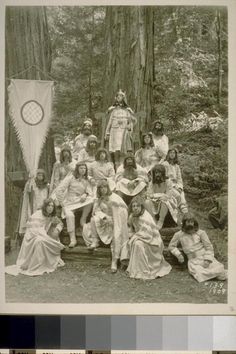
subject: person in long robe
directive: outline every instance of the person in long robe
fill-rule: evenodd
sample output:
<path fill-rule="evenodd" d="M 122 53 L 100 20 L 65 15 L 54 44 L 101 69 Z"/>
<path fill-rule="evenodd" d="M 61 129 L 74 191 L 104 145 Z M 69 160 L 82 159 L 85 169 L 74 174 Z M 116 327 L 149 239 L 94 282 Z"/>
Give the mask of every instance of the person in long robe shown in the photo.
<path fill-rule="evenodd" d="M 169 216 L 169 218 L 171 225 L 166 225 L 164 226 L 177 226 L 178 207 L 178 203 L 176 199 L 176 193 L 174 192 L 172 183 L 166 175 L 166 170 L 164 165 L 158 164 L 152 168 L 151 172 L 152 176 L 152 180 L 149 184 L 147 190 L 147 199 L 145 204 L 147 209 L 150 213 L 157 221 L 157 226 L 159 230 L 165 225 Z"/>
<path fill-rule="evenodd" d="M 215 259 L 213 246 L 208 237 L 207 233 L 203 230 L 199 229 L 198 221 L 191 214 L 186 214 L 182 221 L 182 230 L 175 233 L 171 241 L 170 241 L 168 249 L 178 260 L 180 263 L 184 263 L 184 256 L 178 248 L 179 243 L 182 247 L 183 252 L 187 255 L 188 261 L 188 270 L 191 275 L 199 282 L 203 282 L 212 279 L 216 278 L 220 280 L 227 280 L 227 272 L 224 267 L 224 265 Z"/>
<path fill-rule="evenodd" d="M 127 151 L 133 148 L 133 135 L 134 127 L 137 121 L 131 108 L 128 106 L 125 93 L 120 89 L 115 96 L 115 104 L 108 109 L 109 119 L 108 123 L 106 128 L 105 139 L 109 141 L 109 152 L 113 154 L 115 163 L 116 170 L 122 162 L 123 157 L 127 154 Z"/>
<path fill-rule="evenodd" d="M 38 169 L 36 175 L 35 179 L 30 179 L 26 182 L 23 193 L 23 200 L 21 210 L 19 233 L 22 237 L 26 230 L 26 224 L 30 217 L 34 212 L 42 207 L 44 200 L 48 198 L 49 194 L 49 188 L 48 183 L 46 179 L 46 174 L 44 169 Z"/>
<path fill-rule="evenodd" d="M 64 265 L 60 254 L 64 247 L 59 240 L 59 234 L 61 231 L 63 226 L 61 220 L 56 216 L 56 211 L 54 201 L 50 198 L 45 200 L 41 209 L 36 211 L 30 218 L 26 225 L 26 230 L 20 250 L 16 263 L 16 265 L 8 266 L 4 269 L 7 274 L 15 275 L 22 274 L 32 276 L 41 275 L 44 273 L 50 273 L 56 270 L 60 266 Z"/>
<path fill-rule="evenodd" d="M 148 178 L 147 171 L 143 168 L 141 166 L 137 166 L 134 156 L 129 153 L 124 159 L 123 165 L 118 168 L 115 178 L 116 186 L 116 192 L 123 198 L 128 206 L 132 198 L 137 195 L 144 192 L 148 184 Z"/>
<path fill-rule="evenodd" d="M 80 162 L 82 161 L 86 163 L 88 167 L 92 162 L 96 161 L 95 160 L 95 156 L 97 151 L 98 145 L 97 137 L 94 135 L 90 135 L 87 142 L 86 148 L 81 149 L 77 156 L 77 161 Z"/>
<path fill-rule="evenodd" d="M 115 186 L 114 178 L 115 176 L 115 171 L 113 165 L 109 160 L 109 155 L 107 150 L 103 148 L 99 148 L 96 153 L 95 157 L 95 161 L 88 165 L 88 174 L 91 178 L 91 183 L 94 183 L 94 193 L 96 193 L 96 187 L 99 181 L 103 179 L 107 179 L 111 190 L 114 190 Z"/>
<path fill-rule="evenodd" d="M 161 163 L 165 160 L 167 153 L 169 149 L 169 141 L 168 137 L 164 134 L 164 127 L 162 122 L 158 120 L 157 120 L 153 123 L 153 127 L 152 129 L 154 146 L 156 151 L 159 156 L 159 163 Z"/>
<path fill-rule="evenodd" d="M 75 168 L 76 161 L 72 158 L 72 155 L 71 150 L 69 146 L 63 146 L 61 150 L 60 155 L 60 159 L 54 163 L 51 179 L 50 186 L 50 194 L 57 188 L 60 183 L 68 174 L 72 174 Z"/>
<path fill-rule="evenodd" d="M 83 123 L 82 130 L 81 128 L 81 133 L 76 136 L 74 140 L 73 154 L 73 158 L 77 160 L 79 154 L 81 150 L 86 148 L 88 139 L 91 134 L 92 136 L 92 128 L 93 124 L 91 119 L 89 118 L 87 118 Z"/>
<path fill-rule="evenodd" d="M 67 230 L 69 234 L 70 238 L 70 242 L 69 247 L 72 248 L 77 244 L 75 233 L 75 217 L 74 212 L 79 209 L 82 209 L 82 214 L 80 218 L 80 223 L 81 227 L 83 227 L 92 208 L 94 200 L 92 188 L 90 181 L 88 179 L 88 169 L 86 163 L 82 162 L 78 162 L 72 175 L 66 177 L 61 183 L 56 190 L 56 197 L 58 201 L 62 207 L 62 218 L 66 217 Z"/>
<path fill-rule="evenodd" d="M 128 273 L 131 278 L 142 279 L 148 280 L 167 275 L 171 270 L 170 264 L 164 259 L 163 252 L 164 246 L 159 231 L 153 218 L 145 208 L 145 203 L 143 199 L 139 197 L 135 197 L 131 202 L 129 209 L 130 209 L 130 214 L 128 222 L 130 230 L 130 238 L 128 243 L 129 251 L 129 262 L 127 270 Z"/>
<path fill-rule="evenodd" d="M 181 171 L 178 160 L 178 150 L 173 148 L 168 151 L 165 161 L 164 160 L 163 164 L 166 168 L 166 174 L 172 182 L 174 190 L 175 192 L 176 190 L 176 198 L 178 202 L 178 206 L 180 210 L 183 214 L 188 212 L 188 208 L 185 196 L 183 185 L 183 181 Z"/>
<path fill-rule="evenodd" d="M 140 149 L 136 151 L 135 156 L 136 163 L 147 170 L 147 172 L 149 172 L 153 166 L 159 162 L 160 158 L 156 151 L 154 147 L 153 137 L 151 132 L 147 132 L 149 133 L 143 133 L 142 136 L 141 143 L 141 147 Z"/>
<path fill-rule="evenodd" d="M 85 224 L 83 231 L 83 235 L 86 245 L 91 249 L 96 249 L 99 245 L 100 240 L 106 245 L 110 244 L 112 257 L 111 270 L 114 274 L 117 270 L 117 266 L 118 260 L 126 259 L 126 253 L 123 253 L 123 249 L 128 239 L 128 225 L 127 227 L 128 216 L 127 207 L 121 197 L 110 191 L 108 180 L 100 180 L 97 187 L 97 198 L 94 204 L 93 211 L 93 215 L 89 224 Z"/>

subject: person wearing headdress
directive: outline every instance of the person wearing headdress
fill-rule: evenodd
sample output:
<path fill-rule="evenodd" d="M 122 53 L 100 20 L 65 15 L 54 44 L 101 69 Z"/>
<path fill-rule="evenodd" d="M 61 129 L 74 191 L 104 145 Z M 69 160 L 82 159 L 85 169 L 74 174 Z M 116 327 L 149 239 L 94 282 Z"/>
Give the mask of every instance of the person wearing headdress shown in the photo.
<path fill-rule="evenodd" d="M 124 200 L 128 205 L 132 198 L 137 195 L 144 192 L 148 184 L 148 176 L 146 170 L 140 166 L 137 166 L 134 156 L 130 153 L 125 156 L 123 163 L 123 166 L 119 167 L 115 177 L 116 187 L 116 191 Z"/>
<path fill-rule="evenodd" d="M 65 265 L 60 255 L 62 249 L 64 249 L 64 245 L 60 243 L 59 234 L 61 232 L 63 225 L 59 218 L 56 215 L 56 207 L 53 200 L 49 198 L 50 199 L 45 199 L 40 209 L 36 210 L 30 217 L 26 224 L 26 230 L 17 260 L 15 265 L 8 266 L 4 269 L 7 274 L 14 275 L 22 274 L 30 276 L 37 276 L 46 273 L 50 273 L 54 271 L 59 267 Z"/>
<path fill-rule="evenodd" d="M 25 185 L 23 193 L 23 199 L 21 211 L 19 231 L 19 234 L 24 234 L 26 229 L 26 224 L 30 217 L 34 212 L 42 207 L 44 201 L 49 195 L 49 187 L 48 183 L 46 179 L 46 174 L 44 169 L 38 169 L 35 178 L 28 180 Z"/>
<path fill-rule="evenodd" d="M 163 253 L 164 247 L 162 239 L 156 224 L 153 218 L 145 208 L 145 203 L 144 199 L 138 196 L 133 198 L 129 207 L 129 217 L 128 221 L 129 229 L 129 241 L 127 245 L 128 247 L 129 260 L 127 272 L 131 278 L 148 280 L 153 279 L 167 275 L 171 270 L 171 266 L 164 258 Z"/>
<path fill-rule="evenodd" d="M 82 209 L 82 214 L 80 219 L 80 223 L 81 227 L 83 227 L 92 208 L 94 200 L 93 194 L 92 187 L 88 178 L 88 171 L 87 164 L 83 162 L 78 162 L 72 175 L 67 176 L 60 184 L 55 190 L 56 196 L 58 201 L 62 207 L 62 218 L 66 217 L 67 230 L 69 234 L 70 238 L 70 242 L 69 247 L 73 248 L 76 244 L 75 227 L 75 217 L 74 212 L 79 209 Z"/>
<path fill-rule="evenodd" d="M 128 217 L 127 206 L 119 195 L 111 192 L 108 181 L 104 179 L 98 182 L 97 189 L 97 198 L 94 204 L 92 216 L 90 224 L 85 224 L 83 230 L 83 237 L 88 248 L 95 249 L 98 247 L 100 242 L 109 245 L 110 243 L 112 257 L 111 270 L 114 274 L 117 270 L 117 266 L 118 260 L 123 260 L 123 248 L 128 239 L 128 228 L 127 223 Z"/>
<path fill-rule="evenodd" d="M 152 168 L 151 173 L 152 179 L 147 189 L 147 199 L 145 205 L 147 209 L 150 213 L 157 221 L 157 226 L 159 230 L 162 228 L 168 216 L 173 227 L 177 225 L 177 219 L 178 211 L 177 207 L 178 205 L 173 188 L 173 185 L 166 175 L 166 170 L 164 165 L 158 164 Z"/>
<path fill-rule="evenodd" d="M 199 229 L 199 224 L 195 217 L 190 214 L 185 214 L 182 221 L 182 229 L 176 233 L 174 235 L 168 246 L 169 251 L 177 258 L 180 263 L 184 263 L 184 257 L 182 253 L 178 248 L 178 245 L 181 245 L 183 252 L 188 258 L 188 271 L 198 282 L 202 282 L 210 280 L 215 278 L 219 280 L 227 280 L 227 272 L 225 269 L 223 264 L 216 260 L 214 256 L 214 251 L 213 246 L 204 230 Z"/>
<path fill-rule="evenodd" d="M 53 168 L 51 179 L 50 188 L 50 195 L 60 183 L 68 174 L 72 174 L 75 168 L 76 162 L 72 157 L 71 150 L 69 146 L 68 145 L 64 145 L 61 149 L 60 155 L 60 159 L 54 163 Z"/>
<path fill-rule="evenodd" d="M 88 165 L 88 173 L 90 177 L 94 180 L 95 184 L 96 186 L 101 179 L 107 179 L 109 186 L 111 190 L 114 190 L 115 186 L 114 178 L 115 176 L 115 171 L 113 165 L 109 160 L 109 154 L 107 150 L 103 148 L 99 148 L 96 153 L 95 157 L 95 161 Z"/>
<path fill-rule="evenodd" d="M 88 167 L 92 162 L 96 161 L 95 160 L 95 156 L 97 151 L 98 143 L 97 137 L 94 135 L 90 135 L 88 138 L 87 143 L 85 148 L 81 149 L 77 157 L 78 162 L 82 161 L 86 163 Z"/>
<path fill-rule="evenodd" d="M 78 155 L 82 149 L 86 148 L 87 142 L 90 135 L 92 135 L 92 129 L 93 123 L 91 119 L 89 118 L 87 118 L 83 123 L 81 133 L 76 136 L 74 141 L 73 156 L 76 160 Z"/>
<path fill-rule="evenodd" d="M 159 159 L 159 155 L 157 153 L 155 148 L 154 147 L 153 137 L 151 132 L 147 132 L 142 134 L 141 143 L 141 147 L 140 149 L 136 151 L 135 156 L 136 163 L 147 170 L 148 173 L 154 165 L 158 163 Z"/>
<path fill-rule="evenodd" d="M 159 157 L 159 163 L 161 163 L 165 160 L 167 153 L 169 149 L 169 141 L 168 137 L 164 134 L 164 127 L 163 123 L 159 120 L 155 120 L 157 121 L 154 121 L 152 128 L 154 146 L 157 153 Z"/>
<path fill-rule="evenodd" d="M 107 126 L 105 135 L 105 139 L 109 141 L 109 152 L 113 154 L 115 162 L 115 167 L 119 166 L 121 162 L 121 158 L 126 154 L 128 150 L 132 149 L 133 145 L 133 134 L 134 126 L 137 121 L 131 108 L 128 106 L 125 93 L 120 89 L 117 93 L 115 97 L 115 103 L 108 109 L 109 119 Z"/>

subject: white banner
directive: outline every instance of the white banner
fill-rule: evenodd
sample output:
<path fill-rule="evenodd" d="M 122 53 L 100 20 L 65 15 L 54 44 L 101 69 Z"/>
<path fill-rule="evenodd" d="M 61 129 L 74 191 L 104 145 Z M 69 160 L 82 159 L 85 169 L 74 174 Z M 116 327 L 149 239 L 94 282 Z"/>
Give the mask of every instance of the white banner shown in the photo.
<path fill-rule="evenodd" d="M 51 118 L 52 110 L 53 88 L 54 84 L 53 81 L 27 80 L 13 79 L 8 87 L 8 91 L 9 97 L 8 96 L 10 114 L 22 151 L 27 170 L 32 178 L 35 176 L 38 167 L 40 155 L 46 138 Z"/>

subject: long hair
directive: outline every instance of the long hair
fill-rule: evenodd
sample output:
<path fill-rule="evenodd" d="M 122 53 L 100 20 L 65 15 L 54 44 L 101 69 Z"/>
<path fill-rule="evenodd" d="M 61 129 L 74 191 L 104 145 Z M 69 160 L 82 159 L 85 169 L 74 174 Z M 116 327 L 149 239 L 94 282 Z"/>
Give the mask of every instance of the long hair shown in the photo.
<path fill-rule="evenodd" d="M 141 206 L 141 211 L 139 215 L 138 216 L 144 215 L 142 214 L 144 213 L 146 209 L 145 207 L 145 203 L 144 199 L 140 196 L 136 196 L 131 200 L 128 210 L 129 214 L 132 214 L 132 206 L 134 202 L 135 204 L 135 202 L 139 205 Z"/>
<path fill-rule="evenodd" d="M 96 153 L 95 156 L 95 160 L 98 161 L 100 160 L 100 155 L 103 151 L 106 155 L 106 158 L 105 159 L 108 163 L 109 159 L 109 155 L 108 151 L 104 148 L 99 148 Z"/>
<path fill-rule="evenodd" d="M 54 201 L 52 198 L 48 198 L 44 200 L 43 205 L 41 209 L 42 210 L 42 214 L 45 216 L 54 216 L 56 215 L 56 209 Z M 48 214 L 46 208 L 47 210 L 47 206 L 51 203 L 53 203 L 54 208 L 53 209 L 52 213 L 49 215 Z"/>
<path fill-rule="evenodd" d="M 87 141 L 86 148 L 86 150 L 89 154 L 90 150 L 90 145 L 91 141 L 95 141 L 96 143 L 96 147 L 98 143 L 97 138 L 95 135 L 90 135 Z"/>
<path fill-rule="evenodd" d="M 73 173 L 74 176 L 77 180 L 80 176 L 79 171 L 79 167 L 81 166 L 85 166 L 86 168 L 86 172 L 84 178 L 87 179 L 88 179 L 88 168 L 86 163 L 82 162 L 78 162 L 75 167 L 75 169 Z"/>
<path fill-rule="evenodd" d="M 40 189 L 42 189 L 46 187 L 48 182 L 46 179 L 46 173 L 44 169 L 38 169 L 36 174 L 35 181 L 36 186 Z M 38 180 L 37 175 L 40 173 L 42 173 L 44 177 L 42 181 Z"/>
<path fill-rule="evenodd" d="M 101 190 L 102 187 L 107 187 L 107 194 L 109 197 L 112 193 L 109 186 L 108 181 L 105 179 L 103 179 L 99 181 L 97 186 L 97 190 L 96 195 L 97 193 L 97 198 L 101 198 L 102 197 Z"/>
<path fill-rule="evenodd" d="M 69 162 L 73 161 L 72 160 L 72 155 L 71 151 L 69 147 L 65 147 L 61 150 L 60 155 L 60 163 L 63 163 L 64 161 L 64 154 L 62 154 L 66 151 L 69 152 Z"/>
<path fill-rule="evenodd" d="M 186 224 L 187 222 L 191 222 L 193 223 L 193 227 L 195 232 L 199 230 L 199 224 L 196 218 L 192 215 L 188 213 L 183 216 L 182 223 L 182 231 L 186 232 Z"/>
<path fill-rule="evenodd" d="M 161 126 L 160 130 L 160 134 L 163 135 L 164 133 L 164 128 L 163 124 L 160 120 L 156 120 L 155 122 L 154 120 L 152 127 L 152 131 L 155 131 L 155 127 L 158 122 Z"/>
<path fill-rule="evenodd" d="M 179 164 L 178 157 L 178 153 L 177 149 L 173 148 L 171 148 L 170 150 L 169 148 L 167 155 L 166 154 L 166 158 L 165 160 L 170 163 L 173 164 Z M 171 152 L 173 151 L 175 152 L 175 156 L 174 159 L 170 159 L 170 152 Z"/>
<path fill-rule="evenodd" d="M 144 141 L 145 137 L 148 136 L 150 137 L 150 146 L 152 147 L 154 146 L 153 137 L 151 132 L 146 132 L 148 133 L 143 133 L 141 137 L 141 147 L 144 148 L 145 148 L 146 145 Z"/>
<path fill-rule="evenodd" d="M 162 182 L 163 182 L 167 179 L 169 178 L 166 175 L 166 170 L 165 166 L 160 164 L 156 164 L 151 170 L 151 173 L 152 183 L 154 183 L 155 185 L 156 181 L 156 176 L 155 176 L 157 171 L 159 171 L 161 174 L 162 178 Z"/>

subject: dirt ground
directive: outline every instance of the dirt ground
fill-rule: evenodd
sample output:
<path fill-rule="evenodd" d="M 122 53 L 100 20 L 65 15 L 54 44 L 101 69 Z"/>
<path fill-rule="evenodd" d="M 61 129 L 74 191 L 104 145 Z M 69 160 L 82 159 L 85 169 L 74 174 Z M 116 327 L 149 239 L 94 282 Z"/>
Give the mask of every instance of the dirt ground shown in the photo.
<path fill-rule="evenodd" d="M 170 274 L 162 278 L 148 281 L 129 279 L 124 270 L 120 270 L 115 274 L 111 274 L 109 257 L 104 259 L 97 259 L 95 255 L 90 261 L 85 259 L 79 259 L 67 261 L 64 267 L 60 268 L 51 274 L 44 274 L 43 276 L 31 277 L 20 275 L 16 277 L 10 275 L 6 275 L 6 302 L 41 303 L 153 303 L 227 303 L 227 282 L 215 281 L 215 280 L 202 283 L 199 283 L 190 276 L 186 267 L 178 267 L 174 266 Z M 201 218 L 201 225 L 207 232 L 214 246 L 216 255 L 227 267 L 227 232 L 211 230 L 205 216 L 201 211 L 195 208 L 195 214 L 199 214 Z M 14 264 L 16 260 L 19 249 L 14 248 L 10 253 L 6 254 L 6 265 Z"/>

